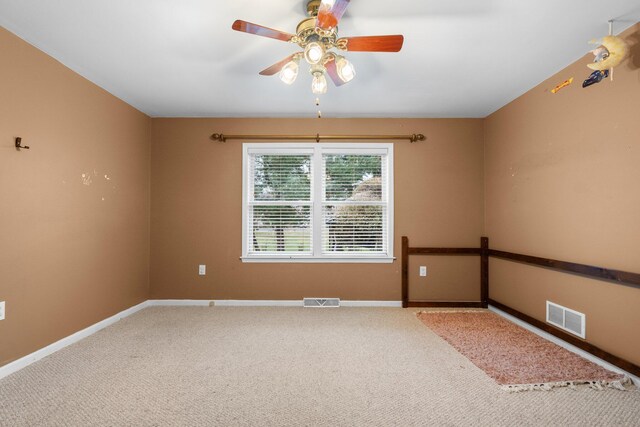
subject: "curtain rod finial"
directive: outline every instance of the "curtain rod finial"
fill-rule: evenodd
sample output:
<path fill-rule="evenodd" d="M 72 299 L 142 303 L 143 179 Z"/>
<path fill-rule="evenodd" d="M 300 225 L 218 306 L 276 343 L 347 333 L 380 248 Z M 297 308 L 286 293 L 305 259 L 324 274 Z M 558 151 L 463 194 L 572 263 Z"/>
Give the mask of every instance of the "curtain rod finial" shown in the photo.
<path fill-rule="evenodd" d="M 211 139 L 212 139 L 215 141 L 222 142 L 226 142 L 226 138 L 225 138 L 224 134 L 215 133 L 211 135 Z"/>
<path fill-rule="evenodd" d="M 410 139 L 410 142 L 413 143 L 419 141 L 423 141 L 427 138 L 422 134 L 413 134 Z"/>

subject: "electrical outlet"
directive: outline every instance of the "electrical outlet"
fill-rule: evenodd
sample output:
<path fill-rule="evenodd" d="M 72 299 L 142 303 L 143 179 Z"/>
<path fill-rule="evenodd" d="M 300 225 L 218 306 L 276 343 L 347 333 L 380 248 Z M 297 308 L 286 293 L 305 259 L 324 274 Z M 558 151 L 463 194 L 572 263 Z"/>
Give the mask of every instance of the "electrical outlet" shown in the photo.
<path fill-rule="evenodd" d="M 419 273 L 421 277 L 427 276 L 427 267 L 425 266 L 420 266 L 420 268 Z"/>
<path fill-rule="evenodd" d="M 203 276 L 206 275 L 206 265 L 199 265 L 199 269 L 198 271 L 199 275 Z"/>
<path fill-rule="evenodd" d="M 0 320 L 4 320 L 5 318 L 5 301 L 0 301 Z"/>

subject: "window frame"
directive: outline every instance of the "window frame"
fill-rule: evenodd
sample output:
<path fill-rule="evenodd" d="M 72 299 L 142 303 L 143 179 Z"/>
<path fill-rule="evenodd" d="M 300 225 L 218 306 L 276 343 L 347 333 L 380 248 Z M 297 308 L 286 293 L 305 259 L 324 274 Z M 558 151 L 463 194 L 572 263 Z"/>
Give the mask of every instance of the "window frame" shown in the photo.
<path fill-rule="evenodd" d="M 242 262 L 269 263 L 287 262 L 318 263 L 392 263 L 395 259 L 393 255 L 394 249 L 394 196 L 393 143 L 316 143 L 292 142 L 290 143 L 243 143 L 242 178 L 242 253 L 241 257 Z M 387 175 L 386 186 L 387 201 L 386 199 L 387 213 L 386 227 L 387 249 L 386 253 L 356 255 L 352 253 L 347 255 L 333 254 L 322 254 L 322 212 L 324 203 L 322 191 L 323 167 L 323 153 L 330 154 L 358 154 L 363 155 L 372 154 L 385 155 Z M 311 238 L 312 254 L 288 254 L 278 255 L 270 254 L 264 255 L 248 253 L 248 232 L 249 186 L 251 180 L 249 162 L 250 154 L 304 154 L 311 153 L 312 171 L 311 191 L 312 223 Z"/>

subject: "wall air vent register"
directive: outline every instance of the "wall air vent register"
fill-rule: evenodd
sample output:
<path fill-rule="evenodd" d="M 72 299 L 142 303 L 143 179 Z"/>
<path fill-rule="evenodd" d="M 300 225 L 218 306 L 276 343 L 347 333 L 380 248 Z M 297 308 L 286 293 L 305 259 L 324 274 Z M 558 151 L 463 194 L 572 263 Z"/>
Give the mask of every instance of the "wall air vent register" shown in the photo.
<path fill-rule="evenodd" d="M 546 301 L 546 321 L 551 324 L 557 327 L 575 335 L 583 339 L 586 337 L 586 319 L 584 314 L 549 301 Z"/>

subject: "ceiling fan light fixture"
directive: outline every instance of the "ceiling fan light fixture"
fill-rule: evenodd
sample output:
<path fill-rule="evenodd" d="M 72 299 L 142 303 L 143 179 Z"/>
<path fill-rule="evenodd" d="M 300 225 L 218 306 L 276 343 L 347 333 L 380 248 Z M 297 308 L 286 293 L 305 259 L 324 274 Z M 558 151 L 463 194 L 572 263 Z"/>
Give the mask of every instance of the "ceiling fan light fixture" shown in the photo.
<path fill-rule="evenodd" d="M 281 70 L 279 74 L 279 79 L 286 84 L 290 85 L 294 83 L 298 75 L 299 69 L 299 59 L 297 58 L 288 62 Z"/>
<path fill-rule="evenodd" d="M 325 53 L 325 49 L 320 43 L 316 42 L 311 42 L 305 47 L 304 54 L 305 59 L 308 63 L 313 65 L 319 63 L 322 59 Z"/>
<path fill-rule="evenodd" d="M 313 93 L 317 95 L 325 94 L 327 91 L 327 81 L 325 76 L 322 71 L 314 71 L 313 74 L 312 84 L 311 88 Z"/>
<path fill-rule="evenodd" d="M 339 77 L 342 81 L 346 83 L 350 81 L 355 77 L 356 73 L 353 64 L 348 61 L 345 57 L 341 56 L 337 56 L 336 61 L 336 65 L 337 73 Z"/>

